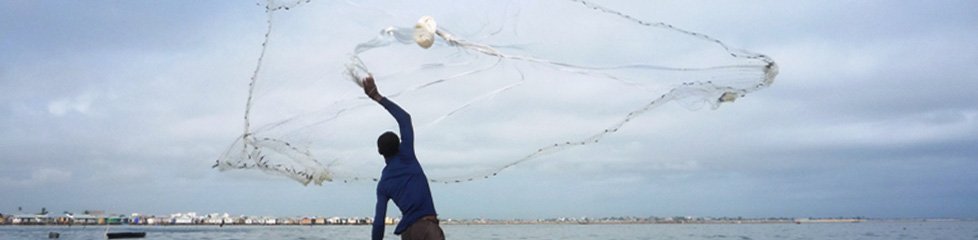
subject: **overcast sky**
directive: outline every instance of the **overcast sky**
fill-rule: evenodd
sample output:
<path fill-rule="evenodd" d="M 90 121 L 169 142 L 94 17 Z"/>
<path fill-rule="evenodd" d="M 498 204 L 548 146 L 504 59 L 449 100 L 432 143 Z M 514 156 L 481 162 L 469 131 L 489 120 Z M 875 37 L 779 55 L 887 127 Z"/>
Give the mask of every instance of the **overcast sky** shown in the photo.
<path fill-rule="evenodd" d="M 598 1 L 604 5 L 651 21 L 662 21 L 710 35 L 736 47 L 767 54 L 778 62 L 782 70 L 774 85 L 715 111 L 664 111 L 653 120 L 675 128 L 652 134 L 624 131 L 621 137 L 508 169 L 498 177 L 462 184 L 432 185 L 437 210 L 444 218 L 517 218 L 599 216 L 667 216 L 824 217 L 847 216 L 886 217 L 978 217 L 978 52 L 978 4 L 973 1 L 912 2 L 908 1 L 706 1 L 702 2 Z M 2 1 L 0 11 L 0 214 L 35 211 L 43 207 L 55 212 L 95 209 L 119 213 L 228 212 L 234 214 L 290 216 L 295 215 L 372 216 L 375 185 L 366 183 L 307 186 L 256 171 L 219 172 L 209 167 L 240 131 L 248 80 L 260 50 L 266 15 L 254 2 L 218 1 Z M 402 23 L 371 22 L 369 16 L 351 24 L 371 31 L 348 42 L 360 42 L 373 37 L 374 29 Z M 321 14 L 342 14 L 348 4 L 314 0 L 312 7 L 334 4 L 339 10 Z M 608 153 L 617 156 L 614 160 L 596 158 L 561 161 L 572 156 L 583 158 Z M 338 45 L 336 55 L 344 61 L 351 45 Z M 435 156 L 441 146 L 425 146 Z M 565 7 L 565 0 L 544 2 Z M 351 83 L 342 88 L 356 90 Z"/>

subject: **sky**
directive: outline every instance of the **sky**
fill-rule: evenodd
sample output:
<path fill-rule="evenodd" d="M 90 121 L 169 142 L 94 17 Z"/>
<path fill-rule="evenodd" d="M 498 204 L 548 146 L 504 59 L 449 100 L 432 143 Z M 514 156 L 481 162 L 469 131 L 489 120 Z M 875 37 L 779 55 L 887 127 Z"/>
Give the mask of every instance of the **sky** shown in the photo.
<path fill-rule="evenodd" d="M 433 184 L 432 189 L 439 214 L 447 218 L 527 218 L 627 216 L 866 217 L 899 218 L 922 217 L 978 218 L 978 96 L 978 33 L 975 1 L 750 1 L 596 1 L 602 5 L 645 19 L 664 22 L 710 35 L 736 47 L 770 55 L 781 66 L 775 84 L 719 109 L 692 111 L 669 105 L 641 118 L 635 125 L 655 127 L 626 129 L 601 144 L 582 147 L 510 168 L 493 178 L 461 184 Z M 242 130 L 243 107 L 266 27 L 264 8 L 251 1 L 195 1 L 4 1 L 0 3 L 0 176 L 0 213 L 37 212 L 43 207 L 55 213 L 94 210 L 122 213 L 166 214 L 184 212 L 272 215 L 372 216 L 375 197 L 373 183 L 304 185 L 257 171 L 220 172 L 209 167 Z M 367 2 L 358 8 L 342 2 L 314 1 L 304 6 L 331 22 L 304 22 L 283 16 L 282 21 L 317 27 L 326 33 L 350 31 L 348 35 L 329 35 L 336 43 L 313 50 L 270 48 L 271 56 L 296 56 L 310 63 L 272 65 L 318 76 L 341 75 L 341 66 L 317 70 L 309 64 L 344 62 L 353 44 L 374 37 L 377 29 L 396 24 L 384 17 L 358 16 L 348 24 L 334 20 L 352 15 L 345 8 L 368 12 L 384 8 L 402 12 L 451 11 L 428 6 Z M 447 145 L 418 146 L 430 156 L 451 155 Z M 355 85 L 347 83 L 329 90 L 358 95 Z M 493 154 L 479 149 L 463 149 L 469 155 Z M 587 53 L 597 51 L 586 44 L 575 50 Z M 484 146 L 508 146 L 505 142 L 486 141 Z M 424 170 L 435 175 L 440 169 L 437 163 Z M 575 7 L 561 0 L 543 3 Z M 303 40 L 285 34 L 284 42 Z M 502 131 L 486 123 L 487 131 Z M 294 26 L 282 24 L 283 33 Z M 409 97 L 400 103 L 411 107 Z M 578 118 L 598 117 L 580 113 Z"/>

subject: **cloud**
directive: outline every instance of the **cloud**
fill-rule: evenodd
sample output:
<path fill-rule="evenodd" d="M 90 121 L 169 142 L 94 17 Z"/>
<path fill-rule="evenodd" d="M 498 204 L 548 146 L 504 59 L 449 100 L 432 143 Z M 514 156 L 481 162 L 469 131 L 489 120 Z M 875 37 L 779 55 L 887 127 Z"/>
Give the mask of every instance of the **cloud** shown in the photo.
<path fill-rule="evenodd" d="M 85 93 L 80 95 L 73 98 L 69 98 L 59 99 L 51 102 L 47 105 L 47 109 L 49 113 L 55 116 L 63 116 L 71 112 L 79 113 L 84 115 L 89 114 L 92 104 L 95 99 L 95 95 L 91 93 Z"/>
<path fill-rule="evenodd" d="M 578 206 L 589 206 L 587 213 L 656 214 L 829 215 L 859 213 L 874 215 L 977 215 L 974 158 L 978 132 L 974 95 L 978 88 L 978 52 L 973 1 L 962 4 L 907 4 L 792 2 L 741 3 L 624 1 L 601 3 L 645 20 L 666 22 L 723 40 L 732 46 L 771 55 L 782 67 L 774 86 L 714 110 L 690 111 L 672 103 L 641 116 L 602 142 L 546 156 L 509 169 L 492 179 L 457 185 L 439 185 L 436 200 L 447 216 L 462 217 L 505 211 L 499 217 L 583 214 Z M 316 212 L 366 215 L 372 205 L 369 184 L 301 187 L 287 179 L 251 171 L 219 173 L 208 167 L 240 131 L 248 83 L 259 53 L 266 15 L 261 7 L 229 1 L 199 4 L 130 2 L 108 6 L 88 2 L 67 8 L 52 2 L 22 2 L 0 9 L 0 22 L 21 22 L 0 26 L 0 32 L 10 33 L 0 48 L 0 89 L 6 90 L 0 98 L 0 149 L 5 153 L 0 171 L 0 190 L 11 202 L 86 207 L 120 187 L 153 199 L 163 190 L 193 195 L 193 199 L 173 197 L 164 207 L 124 203 L 134 210 L 156 212 L 199 210 L 212 207 L 217 211 L 261 211 L 272 215 Z M 529 82 L 516 90 L 552 83 L 553 88 L 527 98 L 483 100 L 431 127 L 433 108 L 454 108 L 463 103 L 419 103 L 403 95 L 401 103 L 415 116 L 421 158 L 428 176 L 482 168 L 521 156 L 541 146 L 525 143 L 576 128 L 588 135 L 623 117 L 603 110 L 583 111 L 575 106 L 611 104 L 633 111 L 623 95 L 596 85 L 561 86 L 573 79 L 530 67 L 519 69 L 529 78 L 553 80 Z M 272 67 L 262 69 L 263 81 L 257 96 L 263 111 L 252 112 L 254 118 L 283 119 L 279 112 L 320 109 L 331 102 L 323 96 L 360 97 L 357 87 L 341 77 L 342 68 L 355 44 L 373 38 L 381 28 L 402 23 L 409 25 L 421 14 L 445 12 L 435 17 L 461 35 L 498 27 L 493 24 L 470 30 L 465 24 L 492 22 L 497 16 L 472 15 L 465 9 L 420 9 L 384 4 L 384 8 L 352 8 L 344 2 L 314 1 L 281 14 L 265 59 Z M 337 155 L 378 173 L 381 165 L 370 144 L 381 130 L 394 126 L 380 108 L 370 104 L 362 118 L 346 119 L 348 125 L 378 130 L 339 138 Z M 412 45 L 365 58 L 392 77 L 416 70 L 404 62 L 433 62 L 439 46 L 424 51 Z M 662 41 L 598 48 L 584 40 L 574 50 L 556 49 L 552 54 L 605 63 L 601 57 L 648 46 L 664 48 Z M 559 24 L 569 16 L 530 16 L 535 6 L 525 6 L 503 22 L 539 19 Z M 517 1 L 558 11 L 567 9 L 580 14 L 599 14 L 576 4 Z M 435 86 L 421 93 L 472 99 L 472 94 Z M 516 37 L 514 43 L 541 44 L 535 37 L 552 35 L 543 29 Z M 64 203 L 42 195 L 73 191 L 83 203 Z M 285 195 L 296 195 L 287 206 L 270 206 L 254 210 L 255 203 L 281 200 Z M 590 29 L 610 42 L 629 35 L 610 29 Z M 512 82 L 488 81 L 469 88 L 477 94 Z M 418 82 L 384 82 L 380 89 L 389 94 Z M 501 122 L 518 118 L 530 124 L 553 118 L 563 119 L 532 130 L 520 121 Z M 936 212 L 913 211 L 946 202 L 962 203 Z M 538 112 L 520 115 L 499 106 L 518 105 Z M 566 24 L 555 31 L 591 28 Z M 297 132 L 298 137 L 317 137 L 319 132 Z M 479 137 L 465 136 L 471 130 L 484 131 Z M 64 191 L 49 191 L 44 185 L 57 185 Z M 235 209 L 220 209 L 222 204 L 236 205 Z M 393 11 L 409 17 L 387 16 Z M 532 45 L 513 45 L 512 51 Z M 891 199 L 907 199 L 895 206 Z"/>
<path fill-rule="evenodd" d="M 72 178 L 72 172 L 64 170 L 52 168 L 40 168 L 42 169 L 37 169 L 31 172 L 30 177 L 25 179 L 19 179 L 7 177 L 0 177 L 0 185 L 4 186 L 23 187 L 33 187 L 53 183 L 61 183 L 66 182 Z"/>

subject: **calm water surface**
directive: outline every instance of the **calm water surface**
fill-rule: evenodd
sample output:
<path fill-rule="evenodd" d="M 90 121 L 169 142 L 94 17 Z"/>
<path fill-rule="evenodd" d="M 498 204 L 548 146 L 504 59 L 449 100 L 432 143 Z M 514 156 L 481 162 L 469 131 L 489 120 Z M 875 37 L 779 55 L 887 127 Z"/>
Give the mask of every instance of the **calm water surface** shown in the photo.
<path fill-rule="evenodd" d="M 798 240 L 809 239 L 834 239 L 845 240 L 868 239 L 944 239 L 949 240 L 978 239 L 978 222 L 866 222 L 858 223 L 802 224 L 703 224 L 681 225 L 670 224 L 654 225 L 451 225 L 443 225 L 448 239 L 524 239 L 528 240 L 545 239 L 559 239 L 604 240 L 610 239 L 633 240 L 683 239 L 736 240 L 784 239 Z M 111 226 L 109 231 L 147 231 L 147 239 L 169 240 L 174 239 L 229 239 L 248 240 L 273 239 L 369 239 L 370 226 L 226 226 L 222 228 L 215 226 Z M 62 239 L 104 239 L 105 226 L 0 226 L 0 239 L 48 239 L 48 232 L 59 232 Z M 388 233 L 387 239 L 400 239 Z"/>

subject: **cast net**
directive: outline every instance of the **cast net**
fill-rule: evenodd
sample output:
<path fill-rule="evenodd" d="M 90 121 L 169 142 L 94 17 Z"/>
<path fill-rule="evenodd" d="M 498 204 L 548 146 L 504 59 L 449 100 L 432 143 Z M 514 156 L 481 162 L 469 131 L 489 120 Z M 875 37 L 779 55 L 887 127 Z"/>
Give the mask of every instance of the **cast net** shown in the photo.
<path fill-rule="evenodd" d="M 714 109 L 771 85 L 779 69 L 770 57 L 733 47 L 713 37 L 665 23 L 646 20 L 590 2 L 569 0 L 535 1 L 490 1 L 361 2 L 335 1 L 263 2 L 268 17 L 264 42 L 250 81 L 244 116 L 243 131 L 213 165 L 219 170 L 250 169 L 285 176 L 304 184 L 329 182 L 376 181 L 384 163 L 374 144 L 380 132 L 398 129 L 395 122 L 381 106 L 364 96 L 358 80 L 372 73 L 382 94 L 409 111 L 414 121 L 417 154 L 431 182 L 453 183 L 488 178 L 527 161 L 561 161 L 546 155 L 601 142 L 606 137 L 627 130 L 629 123 L 663 105 L 674 102 L 690 110 Z"/>

